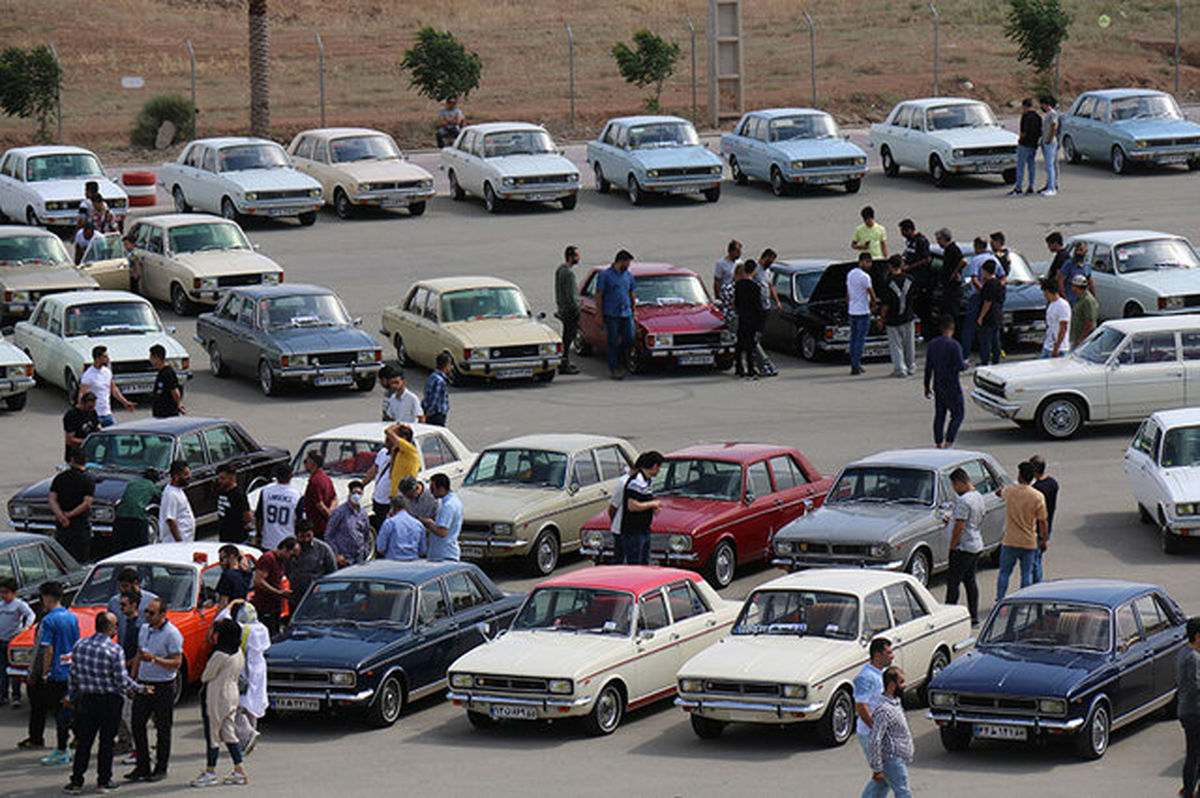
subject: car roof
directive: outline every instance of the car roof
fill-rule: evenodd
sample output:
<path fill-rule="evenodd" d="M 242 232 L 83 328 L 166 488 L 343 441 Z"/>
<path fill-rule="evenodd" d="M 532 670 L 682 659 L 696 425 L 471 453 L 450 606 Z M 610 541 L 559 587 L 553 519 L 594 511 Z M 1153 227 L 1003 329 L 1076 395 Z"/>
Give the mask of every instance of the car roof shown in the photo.
<path fill-rule="evenodd" d="M 1186 239 L 1186 237 L 1178 234 L 1151 230 L 1137 229 L 1122 229 L 1118 230 L 1092 231 L 1070 235 L 1068 242 L 1081 240 L 1110 245 L 1140 240 L 1168 238 L 1173 239 Z"/>
<path fill-rule="evenodd" d="M 151 215 L 140 217 L 135 221 L 151 222 L 161 227 L 170 228 L 191 224 L 206 223 L 221 223 L 238 224 L 219 216 L 202 213 L 169 213 L 167 214 Z"/>
<path fill-rule="evenodd" d="M 27 146 L 11 148 L 8 152 L 32 156 L 55 154 L 89 154 L 96 155 L 92 151 L 85 148 L 69 145 L 33 145 Z"/>
<path fill-rule="evenodd" d="M 1104 322 L 1101 326 L 1107 326 L 1126 334 L 1130 333 L 1150 331 L 1172 331 L 1185 328 L 1200 326 L 1200 314 L 1184 314 L 1182 315 L 1160 316 L 1151 316 L 1123 319 L 1115 319 Z"/>
<path fill-rule="evenodd" d="M 516 284 L 502 278 L 487 276 L 455 276 L 426 279 L 418 281 L 414 285 L 424 287 L 439 292 L 486 287 L 503 287 L 520 288 Z"/>
<path fill-rule="evenodd" d="M 779 577 L 757 586 L 753 590 L 778 589 L 801 589 L 842 591 L 859 595 L 863 595 L 873 592 L 890 584 L 910 580 L 905 575 L 875 569 L 859 568 L 830 568 L 802 570 Z"/>
<path fill-rule="evenodd" d="M 383 559 L 343 568 L 325 577 L 322 581 L 352 578 L 375 578 L 419 584 L 435 578 L 467 568 L 474 569 L 473 565 L 456 561 L 429 561 L 425 560 L 407 561 L 396 561 Z"/>
<path fill-rule="evenodd" d="M 625 443 L 622 439 L 610 436 L 581 433 L 545 433 L 519 436 L 495 443 L 485 448 L 489 450 L 504 449 L 542 449 L 550 451 L 573 452 L 601 445 Z"/>
<path fill-rule="evenodd" d="M 258 285 L 239 287 L 229 290 L 257 299 L 262 299 L 282 296 L 305 295 L 317 295 L 336 294 L 332 289 L 319 285 L 299 283 L 285 283 L 273 285 Z"/>
<path fill-rule="evenodd" d="M 220 149 L 229 146 L 252 144 L 276 144 L 278 143 L 265 138 L 242 136 L 230 136 L 226 137 L 216 137 L 196 139 L 188 144 L 202 144 Z"/>
<path fill-rule="evenodd" d="M 689 458 L 710 459 L 746 463 L 756 461 L 766 457 L 790 453 L 793 448 L 781 445 L 747 442 L 717 442 L 707 443 L 701 442 L 664 454 L 667 459 Z"/>
<path fill-rule="evenodd" d="M 234 424 L 227 419 L 199 417 L 187 415 L 164 418 L 145 418 L 124 422 L 99 430 L 101 434 L 109 432 L 158 433 L 173 435 L 181 435 L 218 424 Z"/>
<path fill-rule="evenodd" d="M 802 114 L 813 114 L 828 115 L 828 112 L 816 108 L 806 107 L 776 107 L 772 108 L 759 109 L 747 112 L 746 115 L 760 116 L 768 119 L 772 119 L 785 116 L 790 116 Z"/>
<path fill-rule="evenodd" d="M 617 123 L 629 126 L 669 122 L 691 124 L 687 120 L 677 116 L 669 115 L 632 115 L 630 116 L 611 118 L 608 124 Z"/>
<path fill-rule="evenodd" d="M 490 123 L 482 123 L 468 126 L 464 130 L 472 130 L 484 134 L 507 131 L 545 131 L 545 128 L 536 124 L 524 122 L 492 122 Z"/>
<path fill-rule="evenodd" d="M 326 128 L 316 128 L 303 130 L 296 134 L 298 136 L 310 136 L 327 139 L 357 135 L 380 135 L 389 136 L 383 131 L 362 127 L 330 127 Z"/>
<path fill-rule="evenodd" d="M 30 533 L 10 531 L 0 531 L 0 550 L 9 548 L 28 543 L 49 540 L 48 536 L 40 533 Z"/>
<path fill-rule="evenodd" d="M 29 236 L 48 237 L 59 238 L 55 234 L 44 228 L 24 225 L 0 225 L 0 238 L 14 236 Z"/>
<path fill-rule="evenodd" d="M 1081 96 L 1093 96 L 1106 99 L 1117 99 L 1125 97 L 1151 95 L 1159 95 L 1170 96 L 1166 92 L 1145 88 L 1109 88 L 1089 91 L 1082 93 Z"/>
<path fill-rule="evenodd" d="M 1115 607 L 1139 595 L 1149 591 L 1163 591 L 1160 587 L 1151 584 L 1112 579 L 1080 578 L 1070 578 L 1045 581 L 1019 590 L 1008 595 L 1004 600 L 1028 600 L 1077 601 Z"/>
<path fill-rule="evenodd" d="M 630 264 L 629 270 L 635 277 L 671 274 L 678 274 L 698 276 L 696 272 L 685 267 L 663 262 L 641 262 L 635 261 Z M 606 270 L 611 266 L 607 264 L 592 266 L 589 273 Z"/>
<path fill-rule="evenodd" d="M 836 263 L 851 262 L 850 259 L 842 258 L 817 259 L 811 258 L 792 258 L 790 259 L 780 259 L 773 262 L 769 268 L 778 271 L 792 273 L 819 272 Z"/>
<path fill-rule="evenodd" d="M 205 559 L 204 564 L 216 564 L 219 560 L 219 549 L 226 544 L 218 541 L 195 541 L 187 542 L 156 543 L 131 549 L 101 560 L 99 564 L 143 563 L 147 562 L 186 565 L 197 564 L 196 555 L 203 555 Z M 263 553 L 252 546 L 238 545 L 244 554 L 251 554 L 256 557 Z"/>
<path fill-rule="evenodd" d="M 636 597 L 664 584 L 685 580 L 698 582 L 703 579 L 698 573 L 674 568 L 654 566 L 616 565 L 585 568 L 553 577 L 539 584 L 536 588 L 549 587 L 588 587 L 632 592 Z"/>
<path fill-rule="evenodd" d="M 980 104 L 987 105 L 983 101 L 972 98 L 954 97 L 928 97 L 926 98 L 917 98 L 900 101 L 902 102 L 897 104 L 903 104 L 912 105 L 924 109 L 935 106 L 969 103 L 970 104 Z"/>
<path fill-rule="evenodd" d="M 143 304 L 150 304 L 148 300 L 141 296 L 128 291 L 114 290 L 81 290 L 55 293 L 46 295 L 47 299 L 61 305 L 88 304 L 117 301 L 136 302 Z"/>
<path fill-rule="evenodd" d="M 981 452 L 963 449 L 912 448 L 914 449 L 896 449 L 879 452 L 851 462 L 847 467 L 868 464 L 879 464 L 940 469 L 974 458 L 984 458 L 988 456 Z"/>
<path fill-rule="evenodd" d="M 384 439 L 384 431 L 395 422 L 356 422 L 339 426 L 308 435 L 306 440 L 334 440 L 343 439 L 376 441 L 382 443 Z M 415 436 L 447 429 L 437 425 L 419 423 L 408 423 Z"/>
<path fill-rule="evenodd" d="M 1191 407 L 1157 411 L 1149 417 L 1156 421 L 1160 427 L 1167 428 L 1200 424 L 1200 407 Z"/>

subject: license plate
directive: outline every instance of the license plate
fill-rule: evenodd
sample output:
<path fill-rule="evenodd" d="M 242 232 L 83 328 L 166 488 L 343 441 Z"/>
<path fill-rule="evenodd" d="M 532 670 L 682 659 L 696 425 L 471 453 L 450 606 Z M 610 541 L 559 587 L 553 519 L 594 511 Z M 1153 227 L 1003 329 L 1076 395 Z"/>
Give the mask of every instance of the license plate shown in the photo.
<path fill-rule="evenodd" d="M 313 385 L 319 387 L 348 385 L 353 381 L 353 377 L 349 374 L 332 375 L 320 376 L 313 379 Z"/>
<path fill-rule="evenodd" d="M 1018 341 L 1022 343 L 1030 343 L 1042 341 L 1044 338 L 1044 333 L 1040 331 L 1032 331 L 1028 332 L 1023 332 L 1018 335 Z"/>
<path fill-rule="evenodd" d="M 267 210 L 267 214 L 272 217 L 277 216 L 289 215 L 291 213 L 290 209 L 280 208 L 272 208 Z"/>
<path fill-rule="evenodd" d="M 512 369 L 502 369 L 495 371 L 494 376 L 498 379 L 508 379 L 529 378 L 533 376 L 534 372 L 532 368 L 516 368 Z"/>
<path fill-rule="evenodd" d="M 1161 164 L 1171 164 L 1184 163 L 1189 160 L 1189 156 L 1185 154 L 1175 155 L 1163 156 L 1157 159 L 1157 162 Z"/>
<path fill-rule="evenodd" d="M 277 710 L 316 712 L 321 709 L 321 700 L 312 698 L 284 697 L 275 697 L 270 700 L 270 706 Z"/>
<path fill-rule="evenodd" d="M 678 358 L 678 362 L 680 366 L 688 366 L 711 365 L 715 364 L 715 357 L 711 354 L 701 354 L 697 355 L 683 355 Z"/>
<path fill-rule="evenodd" d="M 536 709 L 532 707 L 505 705 L 494 705 L 490 707 L 490 717 L 494 719 L 504 719 L 537 720 L 538 717 Z"/>
<path fill-rule="evenodd" d="M 461 557 L 469 559 L 482 559 L 484 555 L 484 551 L 482 547 L 463 546 L 460 550 Z"/>
<path fill-rule="evenodd" d="M 842 182 L 843 178 L 839 176 L 825 176 L 821 177 L 809 178 L 806 182 L 816 185 L 823 184 L 828 184 Z"/>
<path fill-rule="evenodd" d="M 526 194 L 524 199 L 531 202 L 542 202 L 554 200 L 557 197 L 553 194 Z"/>
<path fill-rule="evenodd" d="M 145 394 L 153 392 L 153 383 L 135 383 L 121 389 L 124 393 L 137 394 Z"/>
<path fill-rule="evenodd" d="M 701 190 L 700 188 L 691 186 L 683 185 L 685 186 L 676 186 L 669 189 L 669 193 L 674 194 L 685 194 L 697 192 Z"/>
<path fill-rule="evenodd" d="M 977 738 L 1020 741 L 1028 740 L 1028 728 L 1017 726 L 1016 727 L 991 724 L 975 724 L 973 728 L 973 735 Z"/>

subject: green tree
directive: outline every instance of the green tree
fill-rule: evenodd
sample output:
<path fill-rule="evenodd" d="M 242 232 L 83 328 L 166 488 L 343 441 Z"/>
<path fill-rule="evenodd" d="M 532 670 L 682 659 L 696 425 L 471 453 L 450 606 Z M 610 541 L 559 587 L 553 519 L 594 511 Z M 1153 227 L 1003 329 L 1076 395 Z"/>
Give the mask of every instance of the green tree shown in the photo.
<path fill-rule="evenodd" d="M 51 141 L 50 122 L 56 111 L 58 89 L 61 78 L 61 68 L 48 47 L 42 46 L 27 51 L 17 47 L 10 47 L 0 52 L 0 108 L 6 115 L 22 118 L 32 117 L 38 122 L 33 140 L 41 142 Z"/>
<path fill-rule="evenodd" d="M 1063 9 L 1059 0 L 1010 0 L 1004 28 L 1005 35 L 1018 46 L 1018 60 L 1029 64 L 1043 80 L 1048 76 L 1061 49 L 1068 36 L 1072 17 Z"/>
<path fill-rule="evenodd" d="M 682 50 L 677 43 L 667 41 L 658 35 L 644 29 L 633 33 L 633 49 L 621 41 L 612 46 L 611 53 L 624 80 L 641 88 L 653 85 L 653 92 L 646 100 L 646 109 L 657 112 L 664 82 L 672 73 Z"/>
<path fill-rule="evenodd" d="M 479 85 L 483 62 L 477 53 L 468 51 L 449 31 L 440 32 L 428 26 L 418 31 L 416 44 L 406 52 L 399 66 L 411 74 L 410 86 L 429 99 L 442 103 L 451 96 L 464 98 Z"/>

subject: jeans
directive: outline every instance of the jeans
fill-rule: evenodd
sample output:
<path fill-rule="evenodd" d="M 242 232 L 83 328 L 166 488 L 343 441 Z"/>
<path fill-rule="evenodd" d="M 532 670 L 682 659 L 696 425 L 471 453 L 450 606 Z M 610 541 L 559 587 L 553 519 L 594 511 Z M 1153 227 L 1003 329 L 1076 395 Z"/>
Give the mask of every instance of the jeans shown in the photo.
<path fill-rule="evenodd" d="M 999 563 L 999 570 L 997 580 L 996 601 L 998 602 L 1004 598 L 1007 592 L 1011 574 L 1015 565 L 1019 562 L 1021 570 L 1020 588 L 1033 584 L 1034 568 L 1036 559 L 1037 549 L 1033 547 L 1029 549 L 1011 546 L 1002 545 L 1000 550 Z"/>
<path fill-rule="evenodd" d="M 447 413 L 431 413 L 426 415 L 426 423 L 431 425 L 445 427 L 447 419 Z"/>
<path fill-rule="evenodd" d="M 112 782 L 112 773 L 114 742 L 120 724 L 123 701 L 123 695 L 113 694 L 84 694 L 80 696 L 75 715 L 76 750 L 71 779 L 72 784 L 83 785 L 89 762 L 92 747 L 98 734 L 97 771 L 99 785 L 106 785 Z"/>
<path fill-rule="evenodd" d="M 633 321 L 632 316 L 623 316 L 619 317 L 605 316 L 604 321 L 606 336 L 607 361 L 610 373 L 617 373 L 626 361 L 630 348 L 633 344 Z"/>
<path fill-rule="evenodd" d="M 28 690 L 31 708 L 28 725 L 28 737 L 35 743 L 44 745 L 44 734 L 46 717 L 53 712 L 56 723 L 56 748 L 61 752 L 67 750 L 69 733 L 71 728 L 72 716 L 71 710 L 63 707 L 61 703 L 67 692 L 68 682 L 42 679 L 28 685 Z"/>
<path fill-rule="evenodd" d="M 974 343 L 978 327 L 977 322 L 981 301 L 980 295 L 977 291 L 967 298 L 966 309 L 961 332 L 961 340 L 963 357 L 969 360 Z"/>
<path fill-rule="evenodd" d="M 1043 346 L 1039 355 L 1039 359 L 1052 359 L 1056 357 L 1064 357 L 1065 353 L 1061 348 L 1057 356 L 1053 354 L 1053 348 Z M 1064 340 L 1064 345 L 1067 343 Z"/>
<path fill-rule="evenodd" d="M 1022 179 L 1026 172 L 1028 176 L 1027 189 L 1033 192 L 1035 185 L 1037 147 L 1022 146 L 1018 144 L 1017 151 L 1017 169 L 1014 190 L 1022 189 Z"/>
<path fill-rule="evenodd" d="M 558 316 L 562 324 L 563 361 L 562 362 L 564 366 L 570 363 L 570 354 L 572 347 L 574 341 L 579 332 L 579 317 L 578 313 L 567 312 L 559 311 Z"/>
<path fill-rule="evenodd" d="M 964 418 L 965 411 L 963 397 L 961 391 L 948 395 L 936 390 L 934 394 L 935 408 L 933 426 L 934 444 L 953 443 Z M 947 425 L 947 414 L 949 418 Z"/>
<path fill-rule="evenodd" d="M 978 328 L 980 359 L 980 365 L 999 364 L 1002 349 L 1001 342 L 1001 326 L 984 325 Z"/>
<path fill-rule="evenodd" d="M 960 584 L 965 587 L 967 599 L 967 606 L 972 624 L 978 623 L 979 619 L 978 611 L 979 593 L 976 577 L 977 562 L 979 557 L 979 552 L 967 552 L 959 550 L 951 550 L 949 554 L 948 572 L 946 578 L 946 604 L 953 605 L 958 603 Z"/>
<path fill-rule="evenodd" d="M 850 333 L 849 356 L 852 370 L 856 371 L 861 369 L 861 361 L 869 328 L 870 320 L 869 314 L 850 315 Z"/>
<path fill-rule="evenodd" d="M 1192 796 L 1200 782 L 1200 715 L 1180 715 L 1179 720 L 1185 733 L 1185 756 L 1182 772 L 1184 796 Z"/>
<path fill-rule="evenodd" d="M 200 704 L 206 748 L 206 764 L 208 769 L 215 769 L 219 756 L 219 738 L 214 740 L 210 721 L 206 707 L 207 702 L 202 695 Z M 243 751 L 239 742 L 225 743 L 235 767 L 243 763 Z"/>
<path fill-rule="evenodd" d="M 6 668 L 8 661 L 8 656 L 7 649 L 12 640 L 0 640 L 0 654 L 3 658 L 4 667 L 0 667 L 0 703 L 7 701 L 10 697 L 10 686 L 11 688 L 11 699 L 15 701 L 21 700 L 20 688 L 21 682 L 16 679 L 10 679 L 6 672 Z"/>
<path fill-rule="evenodd" d="M 1058 175 L 1057 160 L 1057 142 L 1051 142 L 1041 144 L 1041 149 L 1047 174 L 1046 183 L 1046 190 L 1051 191 L 1057 191 L 1057 179 Z"/>
<path fill-rule="evenodd" d="M 866 732 L 856 732 L 856 735 L 864 756 L 867 760 L 869 766 L 869 763 L 870 731 Z"/>
<path fill-rule="evenodd" d="M 895 375 L 899 376 L 915 374 L 915 322 L 911 320 L 905 323 L 896 325 L 886 325 L 889 348 L 889 352 Z"/>
<path fill-rule="evenodd" d="M 1032 580 L 1034 584 L 1044 581 L 1043 576 L 1043 564 L 1044 552 L 1039 548 L 1036 553 L 1033 569 L 1033 573 Z"/>
<path fill-rule="evenodd" d="M 651 537 L 649 533 L 621 533 L 614 536 L 614 564 L 650 565 Z"/>
<path fill-rule="evenodd" d="M 876 781 L 872 779 L 863 790 L 862 798 L 885 798 L 890 790 L 896 798 L 911 798 L 912 794 L 908 784 L 908 766 L 906 761 L 899 757 L 889 757 L 884 759 L 883 766 L 884 781 Z"/>
<path fill-rule="evenodd" d="M 152 683 L 155 691 L 151 694 L 136 694 L 133 700 L 131 723 L 137 759 L 136 769 L 140 773 L 151 773 L 148 735 L 148 721 L 152 715 L 156 726 L 156 760 L 153 772 L 166 774 L 170 755 L 173 718 L 173 708 L 174 700 L 171 682 Z"/>
<path fill-rule="evenodd" d="M 106 428 L 115 425 L 115 417 L 111 414 L 98 416 L 99 423 L 101 428 Z"/>

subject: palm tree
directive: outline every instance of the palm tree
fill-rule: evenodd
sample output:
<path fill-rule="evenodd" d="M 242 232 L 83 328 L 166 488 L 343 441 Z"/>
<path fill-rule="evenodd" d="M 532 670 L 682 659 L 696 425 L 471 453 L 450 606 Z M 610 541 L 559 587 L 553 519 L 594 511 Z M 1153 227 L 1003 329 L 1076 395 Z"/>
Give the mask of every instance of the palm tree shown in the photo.
<path fill-rule="evenodd" d="M 269 45 L 267 12 L 268 0 L 248 0 L 250 87 L 250 133 L 254 136 L 267 137 L 269 133 Z"/>

